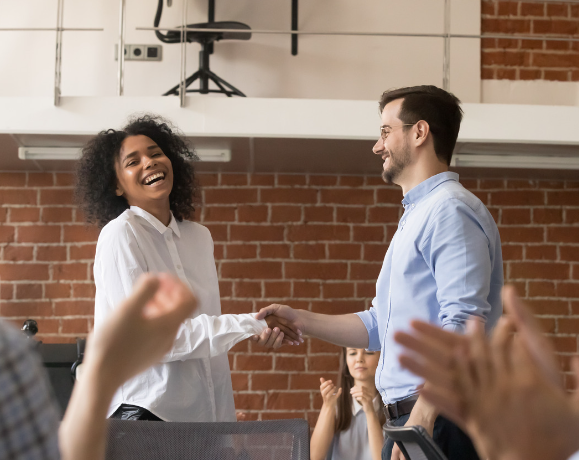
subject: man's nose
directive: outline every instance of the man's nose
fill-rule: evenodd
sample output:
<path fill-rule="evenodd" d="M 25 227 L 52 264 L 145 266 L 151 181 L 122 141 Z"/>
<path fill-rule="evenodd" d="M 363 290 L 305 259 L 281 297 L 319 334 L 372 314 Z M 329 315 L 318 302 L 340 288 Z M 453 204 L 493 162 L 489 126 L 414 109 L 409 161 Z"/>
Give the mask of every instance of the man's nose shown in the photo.
<path fill-rule="evenodd" d="M 381 154 L 384 150 L 384 143 L 382 139 L 380 138 L 379 137 L 377 141 L 375 144 L 372 149 L 373 153 L 376 154 Z"/>

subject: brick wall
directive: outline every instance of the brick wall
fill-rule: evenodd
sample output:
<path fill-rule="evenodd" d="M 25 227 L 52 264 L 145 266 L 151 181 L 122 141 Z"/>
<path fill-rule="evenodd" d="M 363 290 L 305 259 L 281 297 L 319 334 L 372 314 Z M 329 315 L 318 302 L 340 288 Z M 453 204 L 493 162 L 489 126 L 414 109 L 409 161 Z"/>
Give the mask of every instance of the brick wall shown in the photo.
<path fill-rule="evenodd" d="M 399 189 L 385 186 L 379 177 L 291 175 L 206 174 L 202 176 L 204 206 L 201 221 L 210 228 L 215 242 L 215 254 L 221 281 L 222 308 L 224 313 L 250 312 L 275 301 L 324 313 L 346 313 L 368 308 L 387 245 L 395 230 L 401 211 Z M 84 227 L 80 213 L 72 204 L 72 175 L 64 174 L 0 173 L 0 314 L 20 324 L 26 317 L 38 318 L 43 340 L 54 342 L 70 341 L 87 333 L 92 321 L 94 287 L 90 278 L 97 231 Z M 499 180 L 484 179 L 465 179 L 462 183 L 480 197 L 498 221 L 502 239 L 507 281 L 514 282 L 533 307 L 557 347 L 565 372 L 569 370 L 569 357 L 578 352 L 579 314 L 579 182 L 557 181 Z M 303 345 L 270 353 L 245 341 L 229 353 L 238 409 L 247 410 L 250 418 L 308 417 L 312 423 L 321 404 L 318 389 L 320 376 L 333 377 L 338 366 L 338 348 L 313 339 Z"/>
<path fill-rule="evenodd" d="M 579 42 L 570 42 L 516 39 L 497 39 L 487 38 L 482 40 L 481 47 L 482 56 L 481 79 L 536 80 L 579 81 Z M 566 2 L 534 2 L 482 0 L 481 4 L 482 18 L 481 29 L 483 34 L 503 34 L 536 35 L 556 37 L 579 38 L 579 4 Z"/>

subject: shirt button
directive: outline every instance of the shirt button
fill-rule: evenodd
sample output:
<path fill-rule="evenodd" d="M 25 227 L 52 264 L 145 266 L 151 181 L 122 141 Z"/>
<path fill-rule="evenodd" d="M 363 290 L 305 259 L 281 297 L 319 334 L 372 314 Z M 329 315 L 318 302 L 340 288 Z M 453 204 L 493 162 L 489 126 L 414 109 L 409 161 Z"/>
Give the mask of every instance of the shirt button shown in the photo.
<path fill-rule="evenodd" d="M 416 207 L 415 206 L 414 202 L 412 205 L 412 208 Z"/>

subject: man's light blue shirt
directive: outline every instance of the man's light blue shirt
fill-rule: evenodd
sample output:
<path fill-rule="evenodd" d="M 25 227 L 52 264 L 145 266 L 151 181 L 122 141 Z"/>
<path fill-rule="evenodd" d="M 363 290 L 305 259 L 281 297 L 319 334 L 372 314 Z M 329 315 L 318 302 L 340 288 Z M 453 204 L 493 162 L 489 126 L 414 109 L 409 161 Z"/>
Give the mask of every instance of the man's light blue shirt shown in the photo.
<path fill-rule="evenodd" d="M 408 331 L 410 322 L 417 319 L 440 325 L 446 330 L 462 332 L 468 317 L 475 316 L 486 322 L 487 331 L 494 327 L 502 313 L 501 292 L 503 284 L 503 266 L 499 233 L 493 218 L 482 202 L 460 184 L 456 173 L 444 172 L 429 178 L 407 192 L 402 202 L 405 210 L 386 254 L 376 287 L 376 295 L 369 310 L 357 314 L 368 329 L 370 350 L 382 350 L 375 378 L 376 386 L 386 405 L 418 393 L 424 381 L 401 367 L 398 361 L 402 348 L 393 341 L 394 333 L 399 330 Z"/>

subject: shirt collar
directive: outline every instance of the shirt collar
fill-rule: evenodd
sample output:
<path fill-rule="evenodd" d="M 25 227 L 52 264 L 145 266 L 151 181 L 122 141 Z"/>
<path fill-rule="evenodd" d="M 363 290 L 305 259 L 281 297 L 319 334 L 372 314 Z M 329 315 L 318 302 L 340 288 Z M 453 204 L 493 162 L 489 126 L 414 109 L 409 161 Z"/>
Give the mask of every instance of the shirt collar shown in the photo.
<path fill-rule="evenodd" d="M 169 226 L 166 226 L 159 220 L 154 216 L 141 208 L 136 206 L 130 206 L 130 210 L 135 214 L 141 217 L 151 224 L 159 233 L 164 234 L 169 228 L 173 231 L 177 237 L 180 237 L 180 233 L 179 228 L 177 222 L 172 213 L 171 214 L 171 220 Z"/>
<path fill-rule="evenodd" d="M 354 416 L 356 416 L 363 408 L 361 404 L 354 398 L 352 398 L 353 404 L 352 411 Z M 378 394 L 374 397 L 373 402 L 374 408 L 377 413 L 380 409 L 381 402 L 381 398 L 380 394 Z"/>
<path fill-rule="evenodd" d="M 458 181 L 459 179 L 459 174 L 448 171 L 433 176 L 423 181 L 407 192 L 401 203 L 405 206 L 418 203 L 423 198 L 427 195 L 435 188 L 444 182 L 451 180 Z"/>

